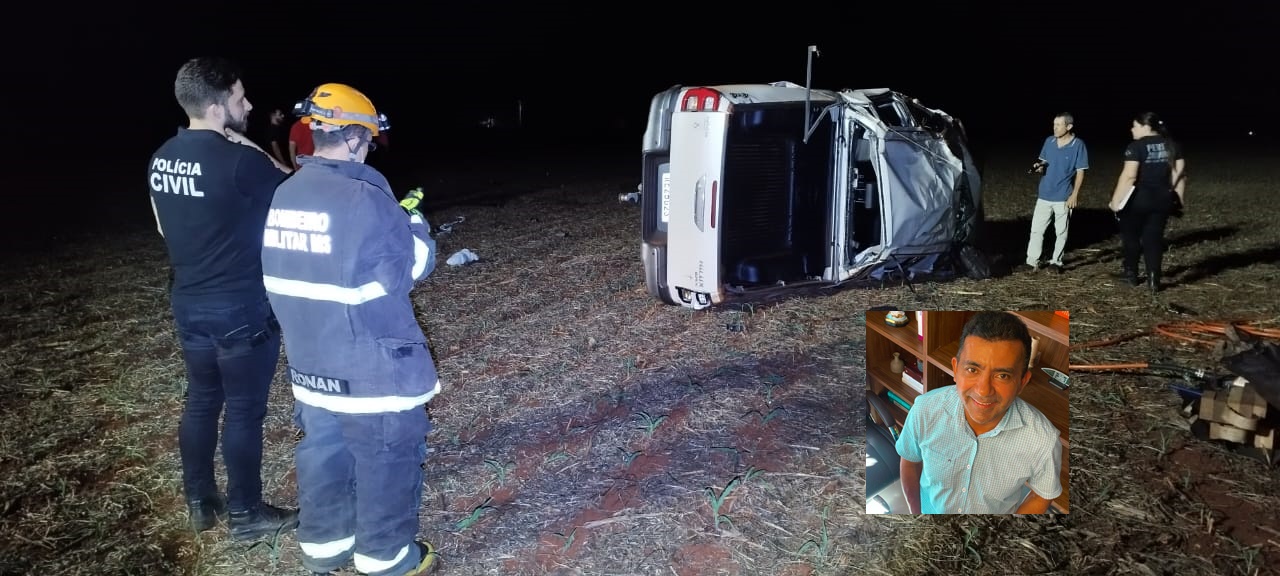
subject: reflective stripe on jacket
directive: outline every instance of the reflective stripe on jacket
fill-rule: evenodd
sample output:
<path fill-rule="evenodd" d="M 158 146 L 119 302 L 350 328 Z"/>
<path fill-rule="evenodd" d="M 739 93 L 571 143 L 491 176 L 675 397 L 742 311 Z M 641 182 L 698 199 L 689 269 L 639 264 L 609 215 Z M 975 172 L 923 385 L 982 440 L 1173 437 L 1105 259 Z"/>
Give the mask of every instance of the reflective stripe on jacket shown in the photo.
<path fill-rule="evenodd" d="M 266 222 L 262 254 L 264 286 L 282 328 L 290 382 L 296 401 L 340 413 L 368 414 L 408 410 L 426 404 L 440 389 L 437 373 L 408 293 L 435 269 L 436 246 L 422 217 L 407 215 L 399 205 L 384 175 L 366 164 L 307 157 L 299 170 L 277 188 Z"/>

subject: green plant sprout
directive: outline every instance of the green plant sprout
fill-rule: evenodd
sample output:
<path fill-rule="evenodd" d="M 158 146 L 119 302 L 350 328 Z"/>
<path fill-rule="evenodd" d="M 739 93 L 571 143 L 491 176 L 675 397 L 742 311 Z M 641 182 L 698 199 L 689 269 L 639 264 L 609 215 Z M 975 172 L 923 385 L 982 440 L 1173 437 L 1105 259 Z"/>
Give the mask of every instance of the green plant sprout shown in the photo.
<path fill-rule="evenodd" d="M 767 423 L 775 417 L 781 412 L 786 410 L 780 406 L 774 408 L 767 413 L 763 413 L 758 410 L 751 410 L 742 415 L 745 418 L 753 414 L 760 415 L 762 423 Z"/>
<path fill-rule="evenodd" d="M 982 562 L 982 558 L 973 544 L 977 539 L 979 531 L 979 527 L 975 525 L 967 530 L 960 551 L 962 556 L 966 552 L 974 558 L 979 566 Z"/>
<path fill-rule="evenodd" d="M 559 537 L 564 540 L 564 542 L 560 549 L 560 554 L 566 553 L 571 547 L 576 536 L 576 532 L 577 528 L 576 527 L 566 535 L 561 532 L 554 533 L 554 535 Z"/>
<path fill-rule="evenodd" d="M 488 511 L 495 508 L 488 503 L 492 501 L 492 497 L 487 497 L 484 502 L 474 508 L 468 516 L 457 522 L 455 527 L 458 532 L 464 531 L 476 523 L 483 514 Z"/>
<path fill-rule="evenodd" d="M 768 374 L 765 378 L 765 384 L 766 394 L 765 392 L 766 403 L 771 405 L 773 401 L 773 393 L 776 386 L 781 385 L 785 381 L 783 377 L 775 374 Z"/>
<path fill-rule="evenodd" d="M 291 529 L 282 525 L 275 531 L 269 539 L 257 541 L 248 548 L 247 552 L 250 552 L 264 545 L 268 550 L 271 566 L 275 567 L 279 561 L 281 548 L 280 541 L 282 536 L 285 531 Z"/>
<path fill-rule="evenodd" d="M 752 478 L 761 474 L 765 471 L 751 467 L 743 475 L 735 476 L 718 495 L 713 487 L 705 487 L 713 515 L 714 526 L 718 531 L 722 522 L 728 524 L 731 529 L 736 529 L 731 519 L 726 515 L 721 513 L 722 507 L 732 492 Z"/>
<path fill-rule="evenodd" d="M 487 459 L 483 462 L 495 471 L 495 478 L 486 483 L 486 487 L 495 485 L 500 486 L 505 483 L 508 472 L 515 467 L 515 462 L 502 463 L 497 460 L 491 459 Z"/>
<path fill-rule="evenodd" d="M 799 548 L 798 553 L 803 555 L 811 550 L 817 558 L 820 565 L 824 565 L 830 553 L 830 541 L 827 523 L 830 506 L 826 505 L 820 515 L 821 523 L 820 535 L 818 540 L 810 539 L 805 541 Z"/>
<path fill-rule="evenodd" d="M 561 460 L 568 459 L 570 455 L 566 450 L 562 449 L 548 455 L 544 459 L 544 464 L 550 464 Z"/>
<path fill-rule="evenodd" d="M 624 448 L 619 447 L 618 449 L 623 452 L 625 464 L 629 466 L 637 457 L 643 454 L 643 450 L 629 451 Z"/>
<path fill-rule="evenodd" d="M 640 429 L 646 430 L 646 436 L 652 437 L 657 428 L 663 421 L 667 419 L 667 415 L 653 416 L 646 412 L 642 411 L 637 413 L 642 422 Z"/>

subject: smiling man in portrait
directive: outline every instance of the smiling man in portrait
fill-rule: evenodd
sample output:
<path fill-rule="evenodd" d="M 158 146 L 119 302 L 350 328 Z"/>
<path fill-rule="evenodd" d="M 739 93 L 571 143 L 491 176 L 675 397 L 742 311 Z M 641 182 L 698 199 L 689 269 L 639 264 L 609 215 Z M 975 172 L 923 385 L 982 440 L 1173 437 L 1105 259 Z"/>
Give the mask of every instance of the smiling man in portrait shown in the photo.
<path fill-rule="evenodd" d="M 1046 512 L 1051 500 L 1061 495 L 1059 432 L 1049 419 L 1019 396 L 1032 377 L 1030 372 L 1031 338 L 1024 321 L 1007 312 L 986 311 L 975 314 L 964 327 L 952 365 L 955 385 L 934 389 L 918 397 L 909 412 L 895 448 L 901 457 L 901 483 L 911 514 L 1037 514 Z"/>

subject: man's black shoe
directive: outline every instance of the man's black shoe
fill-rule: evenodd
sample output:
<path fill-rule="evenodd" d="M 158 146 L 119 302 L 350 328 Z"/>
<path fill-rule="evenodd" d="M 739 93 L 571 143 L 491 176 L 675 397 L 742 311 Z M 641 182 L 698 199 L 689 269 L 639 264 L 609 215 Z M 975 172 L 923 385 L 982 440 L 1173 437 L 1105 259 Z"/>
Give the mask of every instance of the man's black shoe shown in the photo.
<path fill-rule="evenodd" d="M 190 524 L 195 531 L 200 532 L 213 528 L 219 520 L 227 520 L 227 513 L 225 502 L 221 497 L 215 495 L 204 498 L 189 500 L 188 505 Z"/>
<path fill-rule="evenodd" d="M 1127 285 L 1135 287 L 1141 284 L 1137 271 L 1133 269 L 1126 268 L 1120 271 L 1112 273 L 1112 277 L 1123 280 Z"/>
<path fill-rule="evenodd" d="M 262 502 L 252 510 L 240 512 L 232 511 L 229 518 L 230 532 L 233 539 L 243 541 L 252 540 L 265 536 L 274 536 L 282 532 L 296 528 L 298 523 L 297 510 L 279 508 Z"/>

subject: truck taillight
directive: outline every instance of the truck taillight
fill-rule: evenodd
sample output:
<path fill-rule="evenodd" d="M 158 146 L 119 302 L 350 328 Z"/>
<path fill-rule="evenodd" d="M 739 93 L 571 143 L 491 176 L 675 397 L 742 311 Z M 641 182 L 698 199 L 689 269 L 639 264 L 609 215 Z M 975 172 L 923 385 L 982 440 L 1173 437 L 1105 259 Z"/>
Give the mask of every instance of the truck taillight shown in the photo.
<path fill-rule="evenodd" d="M 721 102 L 723 95 L 716 90 L 709 88 L 696 88 L 686 91 L 681 106 L 681 110 L 685 112 L 708 112 L 719 111 Z"/>

